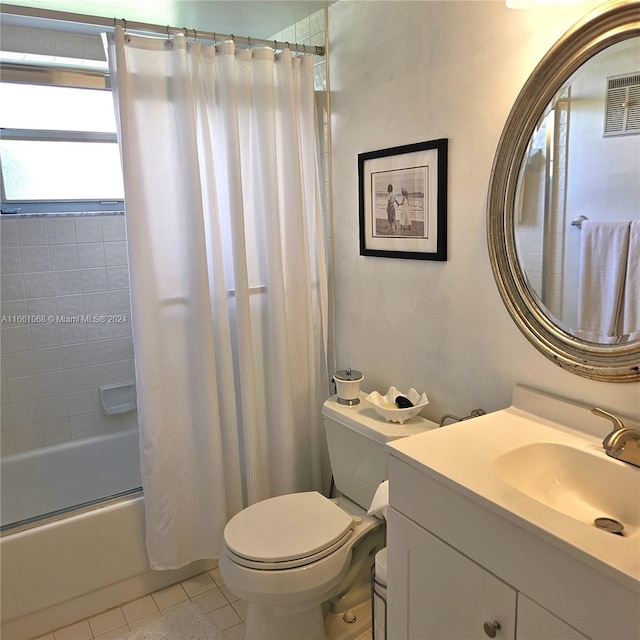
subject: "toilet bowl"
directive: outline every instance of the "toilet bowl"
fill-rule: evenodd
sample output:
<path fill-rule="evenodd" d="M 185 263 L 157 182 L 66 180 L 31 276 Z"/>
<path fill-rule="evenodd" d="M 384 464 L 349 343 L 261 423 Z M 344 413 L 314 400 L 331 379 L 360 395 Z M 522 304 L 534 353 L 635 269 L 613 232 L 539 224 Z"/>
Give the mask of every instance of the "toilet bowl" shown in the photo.
<path fill-rule="evenodd" d="M 361 563 L 384 544 L 382 521 L 366 514 L 364 510 L 343 497 L 333 502 L 314 492 L 281 496 L 263 501 L 243 511 L 227 533 L 219 559 L 219 566 L 226 584 L 233 593 L 248 603 L 245 639 L 320 640 L 325 639 L 322 604 L 341 590 L 340 586 L 353 565 L 353 555 L 358 555 Z M 260 549 L 249 550 L 241 544 L 249 537 L 239 532 L 246 526 L 246 531 L 260 532 Z M 266 532 L 263 507 L 273 509 Z M 293 552 L 285 551 L 287 541 L 292 543 Z M 295 517 L 299 518 L 297 525 L 289 526 Z"/>
<path fill-rule="evenodd" d="M 363 402 L 357 405 L 344 407 L 335 396 L 323 404 L 323 415 L 336 487 L 343 495 L 335 499 L 329 499 L 314 491 L 277 496 L 251 505 L 232 518 L 226 526 L 218 565 L 227 587 L 248 604 L 244 640 L 326 640 L 322 604 L 343 594 L 360 578 L 369 579 L 375 553 L 385 545 L 383 521 L 366 513 L 377 487 L 387 476 L 385 442 L 430 429 L 434 424 L 417 417 L 401 426 L 396 423 L 387 423 Z"/>

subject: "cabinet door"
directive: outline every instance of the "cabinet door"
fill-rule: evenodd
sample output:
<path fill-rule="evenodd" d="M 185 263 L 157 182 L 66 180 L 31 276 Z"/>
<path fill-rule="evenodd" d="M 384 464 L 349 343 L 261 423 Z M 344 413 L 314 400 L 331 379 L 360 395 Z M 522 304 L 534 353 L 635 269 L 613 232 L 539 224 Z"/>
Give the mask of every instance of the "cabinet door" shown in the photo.
<path fill-rule="evenodd" d="M 517 640 L 588 640 L 586 636 L 577 631 L 520 593 L 518 597 L 517 618 Z"/>
<path fill-rule="evenodd" d="M 515 636 L 516 591 L 454 549 L 403 516 L 389 510 L 389 571 L 389 640 L 485 640 L 489 637 L 484 624 L 499 626 L 495 636 L 497 640 L 513 640 Z"/>

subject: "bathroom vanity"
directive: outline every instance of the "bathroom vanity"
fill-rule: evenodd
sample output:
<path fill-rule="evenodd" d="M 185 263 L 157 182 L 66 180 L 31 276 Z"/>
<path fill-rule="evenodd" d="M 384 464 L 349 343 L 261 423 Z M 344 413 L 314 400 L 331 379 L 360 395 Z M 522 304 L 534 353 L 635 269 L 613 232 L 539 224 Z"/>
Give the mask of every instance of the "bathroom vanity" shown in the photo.
<path fill-rule="evenodd" d="M 390 491 L 388 522 L 388 638 L 418 640 L 473 639 L 491 637 L 523 640 L 640 639 L 640 469 L 604 455 L 602 440 L 612 425 L 591 414 L 590 408 L 516 386 L 510 408 L 388 444 Z M 613 518 L 624 525 L 623 536 L 596 528 L 594 520 L 601 517 Z"/>

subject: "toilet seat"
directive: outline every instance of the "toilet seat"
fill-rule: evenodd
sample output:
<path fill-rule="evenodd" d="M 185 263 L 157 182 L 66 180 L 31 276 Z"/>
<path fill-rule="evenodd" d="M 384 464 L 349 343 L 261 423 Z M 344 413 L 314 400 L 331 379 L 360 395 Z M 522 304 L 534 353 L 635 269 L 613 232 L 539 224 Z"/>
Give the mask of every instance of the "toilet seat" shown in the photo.
<path fill-rule="evenodd" d="M 293 568 L 309 564 L 329 555 L 344 545 L 351 536 L 356 523 L 351 515 L 317 492 L 306 492 L 280 496 L 255 503 L 232 518 L 225 528 L 224 541 L 227 552 L 236 563 L 246 567 L 265 570 Z"/>
<path fill-rule="evenodd" d="M 231 559 L 239 565 L 249 568 L 267 571 L 298 568 L 312 563 L 322 559 L 336 551 L 346 543 L 352 535 L 352 531 L 348 531 L 342 538 L 332 545 L 321 551 L 311 555 L 295 559 L 284 561 L 275 561 L 275 562 L 251 560 L 238 555 L 232 552 L 227 548 L 226 552 L 230 559 Z"/>

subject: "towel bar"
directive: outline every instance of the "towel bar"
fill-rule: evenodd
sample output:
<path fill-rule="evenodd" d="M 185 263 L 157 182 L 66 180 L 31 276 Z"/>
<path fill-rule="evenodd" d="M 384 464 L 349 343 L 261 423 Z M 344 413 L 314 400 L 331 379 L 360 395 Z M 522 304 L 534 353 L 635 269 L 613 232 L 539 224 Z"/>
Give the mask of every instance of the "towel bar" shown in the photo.
<path fill-rule="evenodd" d="M 580 215 L 570 223 L 573 226 L 577 226 L 575 227 L 581 228 L 583 222 L 588 219 L 585 215 Z"/>

